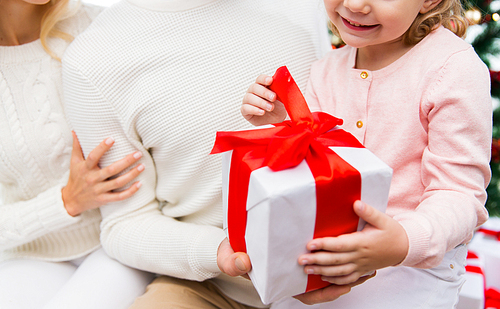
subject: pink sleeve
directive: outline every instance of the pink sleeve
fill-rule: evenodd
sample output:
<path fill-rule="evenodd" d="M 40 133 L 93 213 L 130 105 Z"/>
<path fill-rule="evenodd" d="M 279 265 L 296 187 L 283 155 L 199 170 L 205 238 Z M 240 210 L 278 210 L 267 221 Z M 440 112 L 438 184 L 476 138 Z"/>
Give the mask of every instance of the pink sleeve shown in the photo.
<path fill-rule="evenodd" d="M 423 268 L 430 268 L 438 265 L 446 252 L 470 239 L 474 228 L 485 222 L 488 216 L 484 204 L 486 200 L 486 189 L 491 177 L 489 164 L 491 148 L 492 124 L 492 105 L 490 93 L 490 80 L 488 70 L 471 48 L 451 57 L 440 70 L 436 72 L 434 83 L 422 100 L 420 113 L 421 121 L 428 134 L 428 145 L 423 152 L 421 171 L 421 177 L 425 190 L 416 211 L 402 213 L 394 217 L 405 229 L 408 235 L 410 245 L 409 252 L 402 265 Z"/>

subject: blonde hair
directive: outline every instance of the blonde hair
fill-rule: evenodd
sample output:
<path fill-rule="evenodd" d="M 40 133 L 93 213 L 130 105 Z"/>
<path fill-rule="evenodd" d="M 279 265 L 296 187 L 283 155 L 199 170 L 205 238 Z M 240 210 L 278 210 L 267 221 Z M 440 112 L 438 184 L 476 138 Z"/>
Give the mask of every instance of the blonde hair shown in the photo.
<path fill-rule="evenodd" d="M 415 45 L 428 35 L 431 32 L 442 25 L 460 37 L 464 37 L 469 24 L 465 16 L 465 10 L 460 1 L 461 0 L 442 0 L 438 5 L 431 10 L 423 14 L 419 13 L 408 30 L 403 35 L 403 42 L 407 45 Z M 335 35 L 340 36 L 336 28 L 330 21 L 328 24 L 330 29 Z"/>
<path fill-rule="evenodd" d="M 40 36 L 41 43 L 45 51 L 52 57 L 60 61 L 60 57 L 53 52 L 48 45 L 47 40 L 50 37 L 56 37 L 71 42 L 74 38 L 73 36 L 60 30 L 55 27 L 58 22 L 69 17 L 75 13 L 77 7 L 76 5 L 75 10 L 69 10 L 69 4 L 70 0 L 50 0 L 50 6 L 51 6 L 42 18 Z"/>
<path fill-rule="evenodd" d="M 469 24 L 465 16 L 465 10 L 460 1 L 461 0 L 443 0 L 435 7 L 426 13 L 418 15 L 410 27 L 403 36 L 403 42 L 408 45 L 415 45 L 428 35 L 432 31 L 442 25 L 460 37 L 464 37 Z"/>

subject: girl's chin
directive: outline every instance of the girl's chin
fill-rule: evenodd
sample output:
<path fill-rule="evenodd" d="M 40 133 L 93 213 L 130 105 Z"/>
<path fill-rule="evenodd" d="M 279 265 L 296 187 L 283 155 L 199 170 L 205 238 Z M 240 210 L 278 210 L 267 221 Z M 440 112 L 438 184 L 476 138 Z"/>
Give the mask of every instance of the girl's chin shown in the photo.
<path fill-rule="evenodd" d="M 346 45 L 356 48 L 360 48 L 365 47 L 370 44 L 366 40 L 362 40 L 354 38 L 350 38 L 349 36 L 341 36 L 342 40 Z"/>

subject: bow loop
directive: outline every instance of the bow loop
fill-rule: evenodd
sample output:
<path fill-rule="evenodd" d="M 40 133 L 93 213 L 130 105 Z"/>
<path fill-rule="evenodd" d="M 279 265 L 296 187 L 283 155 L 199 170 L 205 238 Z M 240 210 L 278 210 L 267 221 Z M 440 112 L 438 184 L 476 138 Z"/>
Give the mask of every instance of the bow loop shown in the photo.
<path fill-rule="evenodd" d="M 311 129 L 308 124 L 302 123 L 287 128 L 276 134 L 269 144 L 268 151 L 265 162 L 268 167 L 275 171 L 277 171 L 296 166 L 302 161 L 304 160 L 308 152 L 311 142 L 314 137 L 314 133 Z"/>

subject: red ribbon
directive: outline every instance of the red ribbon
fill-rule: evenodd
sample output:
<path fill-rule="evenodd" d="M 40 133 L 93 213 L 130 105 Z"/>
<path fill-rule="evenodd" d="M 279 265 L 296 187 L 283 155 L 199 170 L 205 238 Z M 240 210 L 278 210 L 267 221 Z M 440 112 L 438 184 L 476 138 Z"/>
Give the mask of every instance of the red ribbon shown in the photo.
<path fill-rule="evenodd" d="M 478 232 L 480 232 L 486 235 L 492 236 L 498 240 L 499 242 L 500 240 L 500 231 L 491 230 L 483 228 L 479 228 Z"/>
<path fill-rule="evenodd" d="M 475 252 L 469 250 L 467 253 L 467 259 L 479 259 L 479 258 Z"/>
<path fill-rule="evenodd" d="M 275 172 L 296 166 L 305 159 L 315 179 L 316 185 L 316 218 L 314 238 L 335 236 L 356 231 L 359 219 L 352 207 L 354 201 L 360 199 L 361 189 L 361 178 L 360 173 L 327 147 L 334 146 L 363 147 L 355 137 L 335 126 L 342 124 L 342 120 L 321 112 L 311 113 L 301 92 L 285 66 L 276 70 L 271 88 L 277 95 L 277 99 L 283 103 L 291 120 L 280 123 L 271 128 L 232 132 L 218 132 L 212 154 L 233 150 L 230 169 L 227 224 L 230 243 L 236 252 L 246 252 L 245 235 L 247 217 L 246 206 L 251 171 L 267 166 Z M 306 292 L 330 285 L 317 275 L 309 275 Z"/>
<path fill-rule="evenodd" d="M 491 308 L 500 309 L 500 291 L 497 290 L 493 288 L 489 288 L 491 289 L 486 290 L 485 295 L 485 308 L 487 309 Z"/>

